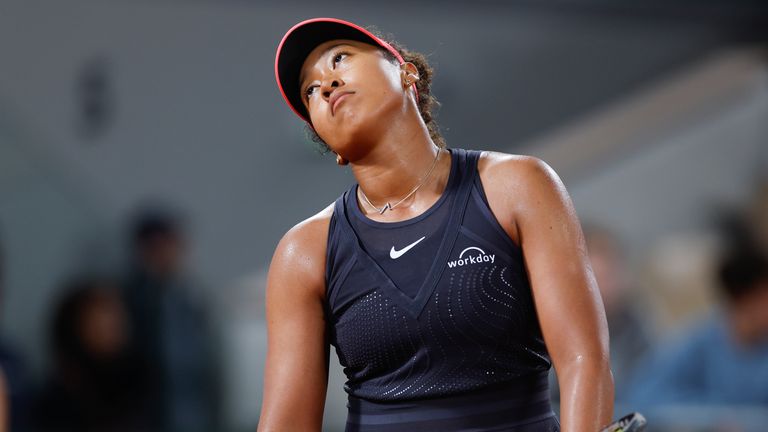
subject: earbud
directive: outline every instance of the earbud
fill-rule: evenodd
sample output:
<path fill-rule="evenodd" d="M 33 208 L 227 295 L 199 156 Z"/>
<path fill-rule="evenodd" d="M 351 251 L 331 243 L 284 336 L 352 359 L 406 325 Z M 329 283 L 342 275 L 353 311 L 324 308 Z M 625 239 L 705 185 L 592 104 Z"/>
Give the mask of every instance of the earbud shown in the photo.
<path fill-rule="evenodd" d="M 403 64 L 401 71 L 403 74 L 403 83 L 405 87 L 409 87 L 415 82 L 419 80 L 419 74 L 413 71 L 409 71 L 407 66 L 411 64 Z"/>
<path fill-rule="evenodd" d="M 416 81 L 418 81 L 419 77 L 417 74 L 413 74 L 409 73 L 410 74 L 407 74 L 405 79 L 404 82 L 405 86 L 407 87 L 411 85 Z"/>

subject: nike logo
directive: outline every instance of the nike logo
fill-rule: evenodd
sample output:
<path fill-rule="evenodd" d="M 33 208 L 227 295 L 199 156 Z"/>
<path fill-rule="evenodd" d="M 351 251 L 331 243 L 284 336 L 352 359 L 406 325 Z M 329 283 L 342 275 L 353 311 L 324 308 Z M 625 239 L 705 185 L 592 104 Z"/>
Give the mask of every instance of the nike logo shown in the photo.
<path fill-rule="evenodd" d="M 390 256 L 392 259 L 396 259 L 400 257 L 420 242 L 425 239 L 425 236 L 398 251 L 392 246 L 391 250 L 390 251 Z"/>

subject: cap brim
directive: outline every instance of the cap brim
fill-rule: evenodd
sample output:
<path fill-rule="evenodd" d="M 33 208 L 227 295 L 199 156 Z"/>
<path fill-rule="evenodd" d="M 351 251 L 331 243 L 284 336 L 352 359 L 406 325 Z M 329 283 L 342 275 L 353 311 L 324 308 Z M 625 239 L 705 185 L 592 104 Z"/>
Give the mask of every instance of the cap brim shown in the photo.
<path fill-rule="evenodd" d="M 300 71 L 306 57 L 319 45 L 330 40 L 345 39 L 357 41 L 379 46 L 391 52 L 403 64 L 403 59 L 397 51 L 387 43 L 377 37 L 367 30 L 350 22 L 333 18 L 315 18 L 298 23 L 285 34 L 278 47 L 275 62 L 275 73 L 278 86 L 282 95 L 292 110 L 305 121 L 310 123 L 309 115 L 302 101 L 299 80 Z"/>

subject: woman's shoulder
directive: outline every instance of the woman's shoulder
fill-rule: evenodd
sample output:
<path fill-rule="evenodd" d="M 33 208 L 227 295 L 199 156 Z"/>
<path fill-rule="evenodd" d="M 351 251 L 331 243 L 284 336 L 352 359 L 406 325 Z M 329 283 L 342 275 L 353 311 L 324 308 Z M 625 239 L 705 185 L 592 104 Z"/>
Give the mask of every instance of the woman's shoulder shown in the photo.
<path fill-rule="evenodd" d="M 286 232 L 280 242 L 282 244 L 293 247 L 299 247 L 308 252 L 319 251 L 320 249 L 324 252 L 330 223 L 334 209 L 334 204 L 332 203 L 315 214 L 303 220 L 295 225 Z"/>
<path fill-rule="evenodd" d="M 518 176 L 534 176 L 541 171 L 551 170 L 551 168 L 546 162 L 539 158 L 531 155 L 515 154 L 484 150 L 482 151 L 478 161 L 478 170 L 483 174 L 502 174 Z"/>
<path fill-rule="evenodd" d="M 511 154 L 493 151 L 483 151 L 478 161 L 478 172 L 486 190 L 491 189 L 499 189 L 501 193 L 517 192 L 516 202 L 527 196 L 535 196 L 535 192 L 539 192 L 544 189 L 559 188 L 561 184 L 559 177 L 551 166 L 543 160 L 535 156 L 516 154 Z"/>
<path fill-rule="evenodd" d="M 513 154 L 491 151 L 483 151 L 480 156 L 477 168 L 482 186 L 492 212 L 513 241 L 519 245 L 520 231 L 520 222 L 527 215 L 532 215 L 535 209 L 544 208 L 551 208 L 557 203 L 562 202 L 566 194 L 565 189 L 555 171 L 543 160 L 534 156 Z"/>
<path fill-rule="evenodd" d="M 294 278 L 301 280 L 319 288 L 324 288 L 326 246 L 329 226 L 335 205 L 331 204 L 314 215 L 296 224 L 284 234 L 277 246 L 270 267 L 275 269 L 276 274 L 282 273 L 281 269 Z"/>

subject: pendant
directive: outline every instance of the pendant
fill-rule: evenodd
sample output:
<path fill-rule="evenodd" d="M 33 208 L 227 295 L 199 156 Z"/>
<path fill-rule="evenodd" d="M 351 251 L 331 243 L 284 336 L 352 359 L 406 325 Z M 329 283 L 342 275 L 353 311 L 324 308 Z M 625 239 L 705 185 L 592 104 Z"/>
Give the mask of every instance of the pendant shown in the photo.
<path fill-rule="evenodd" d="M 384 215 L 383 214 L 386 210 L 391 209 L 390 203 L 387 202 L 385 206 L 381 208 L 380 212 L 379 210 L 380 215 Z"/>

